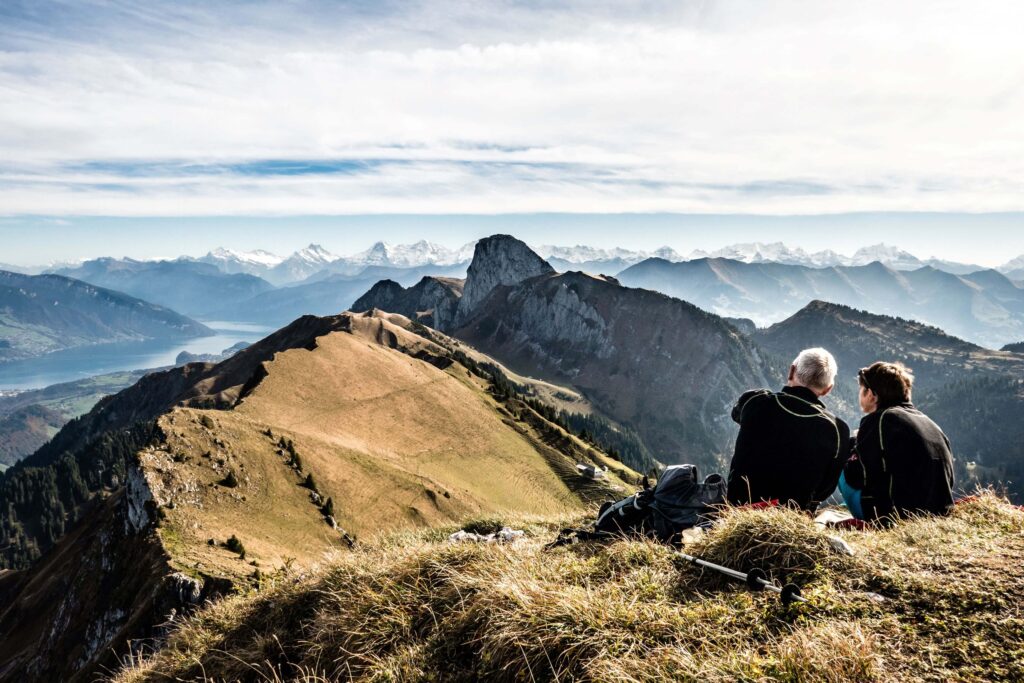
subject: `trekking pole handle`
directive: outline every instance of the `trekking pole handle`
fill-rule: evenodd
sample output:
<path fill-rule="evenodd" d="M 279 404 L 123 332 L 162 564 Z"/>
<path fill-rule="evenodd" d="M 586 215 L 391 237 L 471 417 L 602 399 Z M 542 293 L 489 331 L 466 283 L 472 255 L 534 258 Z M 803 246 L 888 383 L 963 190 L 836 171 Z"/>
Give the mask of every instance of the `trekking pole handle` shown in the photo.
<path fill-rule="evenodd" d="M 755 569 L 745 573 L 692 556 L 677 550 L 676 555 L 693 564 L 708 568 L 735 579 L 746 583 L 753 590 L 766 590 L 780 595 L 784 604 L 789 604 L 793 602 L 808 603 L 809 601 L 801 596 L 799 587 L 794 584 L 788 584 L 781 588 L 768 581 L 765 572 L 759 569 Z"/>

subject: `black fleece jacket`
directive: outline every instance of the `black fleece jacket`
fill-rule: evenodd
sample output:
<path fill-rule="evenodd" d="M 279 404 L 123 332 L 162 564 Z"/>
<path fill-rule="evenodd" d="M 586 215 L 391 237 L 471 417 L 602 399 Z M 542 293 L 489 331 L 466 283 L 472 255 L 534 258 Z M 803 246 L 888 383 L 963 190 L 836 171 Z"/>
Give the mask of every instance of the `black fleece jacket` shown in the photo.
<path fill-rule="evenodd" d="M 776 394 L 765 388 L 743 393 L 732 412 L 732 417 L 740 426 L 728 481 L 728 501 L 737 505 L 776 499 L 782 504 L 794 503 L 802 509 L 812 511 L 834 491 L 849 455 L 849 426 L 828 411 L 812 390 L 801 387 L 786 387 Z"/>
<path fill-rule="evenodd" d="M 953 459 L 949 440 L 938 426 L 910 403 L 906 402 L 875 411 L 862 419 L 856 440 L 855 455 L 844 468 L 845 478 L 849 485 L 862 491 L 861 505 L 866 519 L 877 519 L 923 512 L 945 515 L 953 506 L 952 488 L 954 484 Z"/>

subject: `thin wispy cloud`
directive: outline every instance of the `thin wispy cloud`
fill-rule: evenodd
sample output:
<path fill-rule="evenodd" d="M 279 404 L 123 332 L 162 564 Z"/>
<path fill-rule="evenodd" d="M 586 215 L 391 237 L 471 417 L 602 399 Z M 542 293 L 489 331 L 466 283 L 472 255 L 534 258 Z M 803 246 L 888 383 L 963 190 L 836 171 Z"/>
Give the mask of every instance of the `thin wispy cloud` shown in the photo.
<path fill-rule="evenodd" d="M 789 2 L 767 3 L 726 1 L 711 3 L 314 3 L 46 3 L 6 4 L 0 12 L 0 213 L 7 215 L 174 215 L 382 213 L 613 212 L 818 213 L 853 211 L 1012 211 L 1024 209 L 1024 135 L 1024 50 L 1018 38 L 1024 6 L 1011 2 Z"/>

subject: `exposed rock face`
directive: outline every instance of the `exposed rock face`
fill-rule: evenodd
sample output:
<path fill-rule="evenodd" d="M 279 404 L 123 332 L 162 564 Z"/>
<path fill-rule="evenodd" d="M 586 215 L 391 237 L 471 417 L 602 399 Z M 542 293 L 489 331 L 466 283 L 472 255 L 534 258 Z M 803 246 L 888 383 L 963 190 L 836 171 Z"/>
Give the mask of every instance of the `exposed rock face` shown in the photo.
<path fill-rule="evenodd" d="M 728 416 L 732 402 L 747 388 L 779 384 L 783 375 L 774 360 L 763 356 L 735 324 L 752 331 L 746 320 L 731 324 L 688 303 L 653 292 L 623 287 L 616 278 L 573 272 L 558 274 L 523 242 L 504 234 L 479 241 L 453 322 L 436 315 L 433 326 L 471 344 L 523 374 L 572 383 L 607 416 L 637 429 L 650 451 L 665 462 L 695 462 L 707 467 L 722 467 L 728 462 L 735 428 Z M 358 302 L 357 309 L 382 308 L 412 317 L 425 309 L 446 310 L 425 293 L 425 281 L 407 291 L 392 282 L 380 282 Z"/>
<path fill-rule="evenodd" d="M 358 312 L 370 310 L 375 308 L 408 316 L 405 312 L 397 309 L 395 304 L 400 301 L 409 290 L 393 280 L 385 279 L 377 282 L 372 288 L 353 303 L 351 310 Z"/>
<path fill-rule="evenodd" d="M 465 287 L 456 316 L 456 325 L 466 321 L 494 288 L 500 285 L 512 286 L 541 275 L 554 275 L 554 269 L 524 243 L 508 235 L 496 235 L 479 241 L 476 245 L 473 260 L 469 268 Z"/>
<path fill-rule="evenodd" d="M 352 311 L 364 311 L 378 309 L 402 315 L 408 318 L 442 331 L 446 331 L 452 327 L 463 292 L 465 281 L 453 278 L 426 276 L 413 286 L 406 288 L 391 280 L 382 280 L 353 304 Z"/>
<path fill-rule="evenodd" d="M 736 429 L 728 416 L 730 406 L 741 392 L 755 386 L 776 385 L 783 375 L 771 360 L 763 358 L 753 343 L 725 321 L 690 304 L 654 292 L 623 287 L 612 279 L 572 272 L 525 280 L 514 286 L 495 286 L 474 312 L 453 334 L 505 363 L 519 373 L 570 383 L 585 395 L 605 414 L 638 430 L 650 450 L 663 462 L 694 462 L 706 468 L 726 465 Z"/>
<path fill-rule="evenodd" d="M 98 503 L 82 523 L 64 537 L 31 571 L 18 572 L 5 588 L 0 614 L 0 680 L 57 681 L 95 681 L 100 672 L 117 667 L 116 651 L 123 652 L 127 640 L 141 641 L 162 635 L 165 622 L 225 588 L 173 572 L 154 529 L 153 498 L 137 465 L 131 466 L 128 487 Z"/>
<path fill-rule="evenodd" d="M 125 497 L 125 533 L 138 533 L 145 529 L 151 522 L 150 513 L 153 503 L 153 496 L 144 476 L 138 466 L 133 463 L 128 466 Z"/>

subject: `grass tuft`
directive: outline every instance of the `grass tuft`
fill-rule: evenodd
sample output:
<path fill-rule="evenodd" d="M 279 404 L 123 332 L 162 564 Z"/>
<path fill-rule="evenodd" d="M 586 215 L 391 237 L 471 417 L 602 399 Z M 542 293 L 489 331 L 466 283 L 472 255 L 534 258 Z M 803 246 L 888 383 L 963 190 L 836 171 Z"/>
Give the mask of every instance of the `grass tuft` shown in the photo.
<path fill-rule="evenodd" d="M 806 515 L 786 508 L 776 508 L 767 510 L 733 509 L 716 522 L 714 529 L 688 551 L 706 560 L 745 572 L 758 568 L 784 583 L 791 582 L 804 583 L 827 570 L 841 571 L 849 565 L 845 557 L 834 550 L 828 538 L 829 534 Z M 721 584 L 721 575 L 714 573 L 709 578 Z"/>

